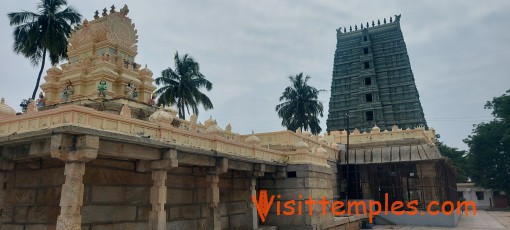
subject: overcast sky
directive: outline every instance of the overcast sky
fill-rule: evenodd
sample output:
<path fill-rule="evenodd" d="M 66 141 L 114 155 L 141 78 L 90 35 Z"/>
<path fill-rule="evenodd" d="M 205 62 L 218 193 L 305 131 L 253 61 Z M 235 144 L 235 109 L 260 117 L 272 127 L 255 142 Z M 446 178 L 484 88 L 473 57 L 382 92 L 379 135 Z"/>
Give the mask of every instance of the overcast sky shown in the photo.
<path fill-rule="evenodd" d="M 212 115 L 222 127 L 231 122 L 234 132 L 242 133 L 274 131 L 284 129 L 274 109 L 283 90 L 289 84 L 288 76 L 302 72 L 312 77 L 309 83 L 317 88 L 329 90 L 320 97 L 325 106 L 325 115 L 320 121 L 325 131 L 335 49 L 337 28 L 389 17 L 401 13 L 401 25 L 412 68 L 427 122 L 441 135 L 441 140 L 450 146 L 468 149 L 462 140 L 470 134 L 473 124 L 492 119 L 489 111 L 482 109 L 486 101 L 510 89 L 510 0 L 495 1 L 405 1 L 331 1 L 325 0 L 303 1 L 290 0 L 286 1 L 177 1 L 159 0 L 155 1 L 105 0 L 67 1 L 86 18 L 92 20 L 94 11 L 115 4 L 119 10 L 126 3 L 130 9 L 129 16 L 136 25 L 139 37 L 137 62 L 150 68 L 157 78 L 163 69 L 174 66 L 173 57 L 175 52 L 188 53 L 200 63 L 201 71 L 213 84 L 213 90 L 208 93 L 216 108 L 209 111 L 201 111 L 199 118 L 202 122 Z M 6 15 L 10 12 L 25 10 L 35 11 L 36 1 L 0 1 L 0 70 L 0 97 L 5 97 L 8 104 L 19 110 L 20 100 L 31 96 L 39 68 L 30 66 L 30 61 L 12 52 L 12 31 Z"/>

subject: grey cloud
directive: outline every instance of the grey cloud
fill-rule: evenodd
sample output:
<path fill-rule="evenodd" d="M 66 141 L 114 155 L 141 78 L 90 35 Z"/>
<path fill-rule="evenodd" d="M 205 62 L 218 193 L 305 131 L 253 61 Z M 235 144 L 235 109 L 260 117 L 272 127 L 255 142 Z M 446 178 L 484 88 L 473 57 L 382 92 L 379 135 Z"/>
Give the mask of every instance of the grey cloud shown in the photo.
<path fill-rule="evenodd" d="M 157 77 L 163 69 L 173 65 L 173 55 L 175 51 L 192 55 L 201 65 L 202 72 L 215 84 L 210 94 L 216 108 L 211 111 L 201 111 L 199 120 L 205 120 L 212 114 L 223 128 L 229 121 L 236 132 L 242 133 L 271 131 L 283 129 L 274 110 L 282 91 L 288 84 L 287 76 L 301 72 L 312 76 L 310 83 L 318 88 L 329 90 L 319 96 L 325 106 L 325 116 L 321 121 L 324 130 L 326 120 L 337 28 L 357 25 L 397 14 L 402 14 L 401 24 L 425 114 L 430 126 L 435 127 L 447 144 L 465 149 L 462 139 L 470 133 L 473 123 L 489 119 L 489 111 L 483 110 L 483 103 L 510 88 L 510 52 L 510 33 L 505 29 L 510 23 L 510 3 L 504 0 L 487 2 L 473 1 L 359 1 L 330 1 L 326 0 L 308 1 L 163 1 L 110 1 L 94 0 L 90 1 L 68 1 L 87 18 L 91 19 L 94 11 L 115 4 L 119 9 L 125 2 L 130 8 L 129 15 L 137 27 L 139 38 L 139 51 L 137 62 L 148 65 Z M 0 97 L 5 97 L 10 105 L 17 107 L 21 99 L 30 96 L 39 69 L 30 66 L 29 61 L 12 53 L 12 31 L 5 15 L 10 11 L 34 10 L 36 1 L 1 1 L 0 6 L 0 33 L 1 70 Z M 454 120 L 440 119 L 445 118 L 475 117 Z"/>

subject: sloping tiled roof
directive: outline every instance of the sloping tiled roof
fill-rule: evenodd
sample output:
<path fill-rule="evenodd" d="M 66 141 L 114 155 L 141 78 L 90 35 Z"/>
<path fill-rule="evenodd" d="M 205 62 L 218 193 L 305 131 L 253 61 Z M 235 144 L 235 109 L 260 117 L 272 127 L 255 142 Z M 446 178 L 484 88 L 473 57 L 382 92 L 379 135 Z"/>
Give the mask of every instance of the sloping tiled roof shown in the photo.
<path fill-rule="evenodd" d="M 412 145 L 385 146 L 362 148 L 357 148 L 349 150 L 349 164 L 370 164 L 379 163 L 402 162 L 407 162 L 442 159 L 445 158 L 440 153 L 436 146 L 427 144 L 414 144 Z M 346 164 L 346 155 L 344 150 L 340 155 L 340 164 Z"/>

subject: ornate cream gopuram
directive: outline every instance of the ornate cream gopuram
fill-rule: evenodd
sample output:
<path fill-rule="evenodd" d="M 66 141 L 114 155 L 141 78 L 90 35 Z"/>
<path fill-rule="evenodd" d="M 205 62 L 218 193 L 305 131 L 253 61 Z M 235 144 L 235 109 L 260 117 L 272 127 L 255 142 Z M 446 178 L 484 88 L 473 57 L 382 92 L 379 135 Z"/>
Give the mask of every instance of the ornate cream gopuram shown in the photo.
<path fill-rule="evenodd" d="M 95 99 L 102 98 L 98 93 L 97 86 L 101 80 L 106 81 L 107 92 L 105 97 L 106 99 L 126 97 L 128 93 L 126 88 L 130 82 L 135 87 L 138 94 L 135 101 L 148 102 L 151 98 L 151 94 L 156 88 L 153 84 L 152 71 L 134 61 L 137 54 L 137 33 L 135 26 L 127 15 L 129 11 L 126 5 L 119 11 L 111 10 L 109 14 L 105 12 L 101 18 L 97 14 L 93 21 L 84 20 L 82 25 L 75 29 L 69 38 L 68 53 L 68 62 L 63 64 L 59 68 L 54 66 L 48 70 L 45 77 L 46 82 L 40 86 L 46 94 L 46 105 L 56 104 L 65 101 L 63 95 L 65 89 L 70 84 L 73 90 L 68 99 L 72 101 L 82 99 Z"/>

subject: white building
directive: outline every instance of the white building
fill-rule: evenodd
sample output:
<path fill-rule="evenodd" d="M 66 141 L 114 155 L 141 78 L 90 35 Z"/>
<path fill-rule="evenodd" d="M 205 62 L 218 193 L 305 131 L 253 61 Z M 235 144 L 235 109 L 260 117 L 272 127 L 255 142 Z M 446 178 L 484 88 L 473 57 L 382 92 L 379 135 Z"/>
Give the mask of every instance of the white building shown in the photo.
<path fill-rule="evenodd" d="M 467 201 L 471 201 L 475 202 L 477 209 L 485 209 L 495 207 L 494 193 L 504 193 L 502 192 L 494 191 L 490 189 L 481 188 L 476 186 L 475 183 L 457 183 L 457 190 L 459 199 L 463 196 Z M 497 194 L 500 195 L 505 195 L 503 194 Z"/>

